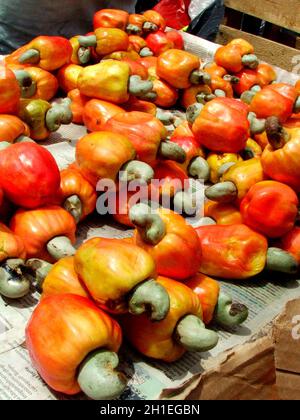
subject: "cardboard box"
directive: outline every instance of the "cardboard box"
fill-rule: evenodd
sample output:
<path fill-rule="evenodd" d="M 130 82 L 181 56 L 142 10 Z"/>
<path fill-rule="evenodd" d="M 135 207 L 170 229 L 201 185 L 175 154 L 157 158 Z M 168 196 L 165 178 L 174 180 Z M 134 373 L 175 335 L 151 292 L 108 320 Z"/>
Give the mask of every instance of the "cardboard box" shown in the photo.
<path fill-rule="evenodd" d="M 300 299 L 288 302 L 284 311 L 265 332 L 261 332 L 264 336 L 244 345 L 235 348 L 214 361 L 214 366 L 191 384 L 180 394 L 188 400 L 300 400 Z"/>

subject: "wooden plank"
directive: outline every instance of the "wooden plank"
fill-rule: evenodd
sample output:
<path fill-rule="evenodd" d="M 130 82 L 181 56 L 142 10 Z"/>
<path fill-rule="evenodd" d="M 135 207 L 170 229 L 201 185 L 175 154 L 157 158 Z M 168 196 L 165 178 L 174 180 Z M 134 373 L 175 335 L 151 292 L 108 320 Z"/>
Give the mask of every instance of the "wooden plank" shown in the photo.
<path fill-rule="evenodd" d="M 225 6 L 232 9 L 248 14 L 277 25 L 294 31 L 300 33 L 300 9 L 299 0 L 262 0 L 258 1 L 248 0 L 225 0 Z"/>
<path fill-rule="evenodd" d="M 269 63 L 273 65 L 276 65 L 288 71 L 292 71 L 295 66 L 295 57 L 300 55 L 300 51 L 296 49 L 265 39 L 257 36 L 222 25 L 221 24 L 219 33 L 216 42 L 224 45 L 236 38 L 243 38 L 254 45 L 257 54 L 260 59 Z"/>

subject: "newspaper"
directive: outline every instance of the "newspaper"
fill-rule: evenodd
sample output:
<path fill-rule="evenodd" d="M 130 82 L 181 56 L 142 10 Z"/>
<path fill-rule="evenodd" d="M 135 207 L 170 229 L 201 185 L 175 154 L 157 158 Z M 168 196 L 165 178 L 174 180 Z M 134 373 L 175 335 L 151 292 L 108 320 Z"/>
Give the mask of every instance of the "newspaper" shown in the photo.
<path fill-rule="evenodd" d="M 120 352 L 121 366 L 129 378 L 129 385 L 121 399 L 127 400 L 134 399 L 159 399 L 165 390 L 177 388 L 203 372 L 211 358 L 235 346 L 246 342 L 274 319 L 283 309 L 286 303 L 292 299 L 300 298 L 300 280 L 286 280 L 283 275 L 273 275 L 272 278 L 263 277 L 237 284 L 228 282 L 222 282 L 222 289 L 232 295 L 234 299 L 247 305 L 250 309 L 250 316 L 244 326 L 227 331 L 220 331 L 220 342 L 217 348 L 209 353 L 203 355 L 188 353 L 179 361 L 170 365 L 151 361 L 142 357 L 125 343 Z M 67 398 L 49 389 L 41 379 L 31 364 L 25 344 L 25 331 L 26 325 L 39 299 L 39 295 L 33 292 L 31 296 L 17 302 L 0 298 L 0 400 L 54 400 Z M 65 168 L 74 161 L 76 141 L 86 133 L 85 127 L 71 125 L 62 128 L 43 144 L 52 153 L 61 169 Z M 132 236 L 132 230 L 122 228 L 110 219 L 99 216 L 93 216 L 88 222 L 78 228 L 78 245 L 91 237 L 124 238 Z M 190 35 L 186 34 L 185 38 L 187 50 L 197 53 L 205 63 L 212 60 L 217 45 Z M 293 83 L 300 77 L 278 69 L 278 80 Z M 73 398 L 85 398 L 81 395 Z"/>

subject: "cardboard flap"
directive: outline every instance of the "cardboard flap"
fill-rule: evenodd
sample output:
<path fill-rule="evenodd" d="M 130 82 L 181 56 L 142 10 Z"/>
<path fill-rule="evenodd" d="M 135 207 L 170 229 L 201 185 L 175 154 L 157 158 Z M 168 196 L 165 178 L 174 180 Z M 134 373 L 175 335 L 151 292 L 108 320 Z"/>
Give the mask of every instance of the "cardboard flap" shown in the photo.
<path fill-rule="evenodd" d="M 195 378 L 183 388 L 177 389 L 177 396 L 175 389 L 165 391 L 161 397 L 170 399 L 205 400 L 274 400 L 278 399 L 278 395 L 276 387 L 276 374 L 274 352 L 274 345 L 271 337 L 263 337 L 254 342 L 248 343 L 242 346 L 238 346 L 215 359 L 208 362 L 207 370 L 202 376 Z"/>
<path fill-rule="evenodd" d="M 293 300 L 288 303 L 282 315 L 279 316 L 276 321 L 273 330 L 273 338 L 275 345 L 275 351 L 276 369 L 292 373 L 300 374 L 300 300 Z"/>

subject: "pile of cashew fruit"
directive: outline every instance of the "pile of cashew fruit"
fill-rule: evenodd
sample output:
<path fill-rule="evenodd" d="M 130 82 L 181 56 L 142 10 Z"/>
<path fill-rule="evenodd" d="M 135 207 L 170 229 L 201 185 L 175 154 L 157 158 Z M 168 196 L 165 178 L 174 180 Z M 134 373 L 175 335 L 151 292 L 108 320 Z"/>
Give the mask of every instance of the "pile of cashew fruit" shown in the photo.
<path fill-rule="evenodd" d="M 26 343 L 33 364 L 44 381 L 55 391 L 70 395 L 83 392 L 92 399 L 101 400 L 118 398 L 126 388 L 128 379 L 118 368 L 118 353 L 124 339 L 145 357 L 170 363 L 177 361 L 187 352 L 207 352 L 218 344 L 218 336 L 215 326 L 230 328 L 241 325 L 248 318 L 248 308 L 223 293 L 219 280 L 235 282 L 237 289 L 247 278 L 256 281 L 263 272 L 282 273 L 283 278 L 298 275 L 300 259 L 299 195 L 300 189 L 300 81 L 294 86 L 276 81 L 276 72 L 271 66 L 260 62 L 252 45 L 239 38 L 218 49 L 213 62 L 205 63 L 197 56 L 184 50 L 183 38 L 179 32 L 166 30 L 164 18 L 152 9 L 142 14 L 129 14 L 125 11 L 105 9 L 95 13 L 93 32 L 68 38 L 39 36 L 6 57 L 0 69 L 0 293 L 8 302 L 39 291 L 41 299 L 26 328 Z M 129 201 L 121 202 L 112 215 L 117 223 L 134 229 L 130 239 L 93 238 L 75 248 L 77 226 L 95 213 L 98 197 L 97 184 L 103 178 L 125 187 L 132 180 L 149 186 L 143 200 L 131 206 Z M 37 143 L 45 140 L 63 124 L 85 124 L 88 134 L 77 141 L 75 162 L 61 172 L 49 151 Z M 182 190 L 182 181 L 203 180 L 206 184 L 203 216 L 197 228 L 192 227 L 176 209 L 183 203 L 192 206 L 193 194 Z M 161 205 L 165 193 L 171 197 L 170 209 Z M 158 204 L 154 212 L 149 206 L 150 196 Z M 162 181 L 156 190 L 150 183 L 154 178 Z"/>

